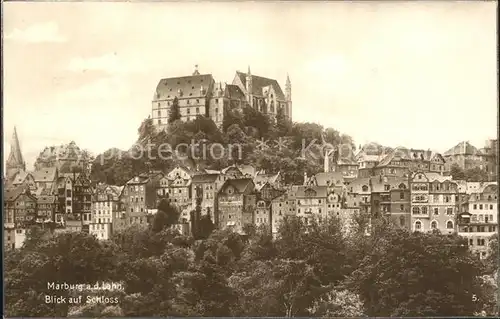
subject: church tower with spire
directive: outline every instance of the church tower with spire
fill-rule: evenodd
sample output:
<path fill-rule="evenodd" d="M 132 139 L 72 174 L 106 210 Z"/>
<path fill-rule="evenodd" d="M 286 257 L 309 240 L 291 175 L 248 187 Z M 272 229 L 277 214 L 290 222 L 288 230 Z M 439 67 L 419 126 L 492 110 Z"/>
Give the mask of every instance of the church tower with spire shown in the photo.
<path fill-rule="evenodd" d="M 16 129 L 14 126 L 14 130 L 11 142 L 11 148 L 9 156 L 6 163 L 6 176 L 7 180 L 12 180 L 19 172 L 27 170 L 24 162 Z"/>
<path fill-rule="evenodd" d="M 287 115 L 290 120 L 292 120 L 292 102 L 291 83 L 290 78 L 288 74 L 287 73 L 287 77 L 285 87 L 285 95 L 287 106 Z"/>

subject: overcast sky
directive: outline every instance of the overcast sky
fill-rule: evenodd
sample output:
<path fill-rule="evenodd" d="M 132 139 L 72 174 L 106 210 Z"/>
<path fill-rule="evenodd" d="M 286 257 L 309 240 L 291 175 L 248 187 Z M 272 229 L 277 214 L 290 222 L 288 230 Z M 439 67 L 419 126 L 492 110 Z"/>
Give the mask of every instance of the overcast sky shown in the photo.
<path fill-rule="evenodd" d="M 112 147 L 127 149 L 136 141 L 138 125 L 151 113 L 151 100 L 159 78 L 190 75 L 197 63 L 201 73 L 211 73 L 217 81 L 232 82 L 236 70 L 246 71 L 249 64 L 253 74 L 277 79 L 283 88 L 287 73 L 291 77 L 294 121 L 320 123 L 352 136 L 358 145 L 372 140 L 385 145 L 432 149 L 443 152 L 460 141 L 467 140 L 480 148 L 488 138 L 496 137 L 497 125 L 496 2 L 458 2 L 378 3 L 374 1 L 359 3 L 283 2 L 193 3 L 3 3 L 4 96 L 3 113 L 5 158 L 10 150 L 10 140 L 15 124 L 21 140 L 22 149 L 30 169 L 36 156 L 44 147 L 73 141 L 96 154 Z"/>

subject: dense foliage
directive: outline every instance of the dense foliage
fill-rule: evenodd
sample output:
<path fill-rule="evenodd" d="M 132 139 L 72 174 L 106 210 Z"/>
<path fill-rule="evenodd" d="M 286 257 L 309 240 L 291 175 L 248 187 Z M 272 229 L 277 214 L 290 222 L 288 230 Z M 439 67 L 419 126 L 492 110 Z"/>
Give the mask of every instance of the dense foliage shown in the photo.
<path fill-rule="evenodd" d="M 374 221 L 368 237 L 363 229 L 362 221 L 348 233 L 340 231 L 339 221 L 333 219 L 323 224 L 304 225 L 299 219 L 290 217 L 285 219 L 275 239 L 264 226 L 253 230 L 250 237 L 243 237 L 229 230 L 215 230 L 207 238 L 198 240 L 178 234 L 167 227 L 159 229 L 147 229 L 134 226 L 114 235 L 111 241 L 102 241 L 83 233 L 52 234 L 36 228 L 31 230 L 22 249 L 7 251 L 5 256 L 6 314 L 11 317 L 44 316 L 64 317 L 68 315 L 93 317 L 126 316 L 315 316 L 323 317 L 378 316 L 467 316 L 484 311 L 489 315 L 495 315 L 495 282 L 489 279 L 491 267 L 483 267 L 481 261 L 474 259 L 460 237 L 426 233 L 411 233 L 398 229 L 386 221 Z M 97 281 L 121 282 L 124 290 L 104 292 L 48 290 L 47 282 L 91 284 Z M 118 303 L 72 304 L 49 304 L 44 302 L 45 295 L 83 295 L 101 294 L 118 299 Z"/>
<path fill-rule="evenodd" d="M 465 180 L 469 182 L 481 182 L 488 181 L 489 179 L 488 173 L 486 170 L 479 167 L 476 167 L 464 170 L 465 169 L 460 168 L 457 164 L 453 164 L 451 167 L 450 172 L 451 175 L 454 180 Z"/>
<path fill-rule="evenodd" d="M 330 143 L 333 147 L 343 143 L 355 149 L 351 136 L 342 134 L 331 128 L 324 128 L 320 125 L 309 123 L 293 123 L 285 117 L 282 110 L 278 110 L 276 118 L 271 118 L 249 107 L 241 109 L 225 109 L 223 122 L 220 130 L 211 119 L 201 115 L 191 121 L 183 122 L 177 117 L 171 117 L 167 131 L 158 132 L 154 127 L 151 119 L 145 119 L 138 130 L 139 138 L 136 144 L 128 151 L 111 149 L 96 157 L 92 167 L 92 179 L 110 184 L 121 185 L 137 174 L 153 169 L 158 170 L 168 170 L 178 164 L 201 168 L 220 169 L 235 163 L 253 165 L 270 173 L 282 171 L 286 183 L 301 183 L 303 179 L 303 172 L 306 171 L 310 174 L 319 172 L 323 166 L 322 156 L 325 152 L 322 148 L 323 143 Z M 176 103 L 172 103 L 170 114 L 175 115 Z"/>

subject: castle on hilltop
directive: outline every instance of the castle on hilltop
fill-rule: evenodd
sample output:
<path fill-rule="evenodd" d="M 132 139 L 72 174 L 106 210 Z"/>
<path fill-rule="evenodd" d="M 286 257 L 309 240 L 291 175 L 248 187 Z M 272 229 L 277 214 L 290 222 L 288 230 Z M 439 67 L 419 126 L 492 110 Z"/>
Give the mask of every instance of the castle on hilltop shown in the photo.
<path fill-rule="evenodd" d="M 292 119 L 291 81 L 287 75 L 284 92 L 277 80 L 252 75 L 249 67 L 246 73 L 237 71 L 232 84 L 216 82 L 211 74 L 200 74 L 196 65 L 195 71 L 189 76 L 166 78 L 160 80 L 156 88 L 152 103 L 152 117 L 153 125 L 160 129 L 165 129 L 168 125 L 168 119 L 171 106 L 175 98 L 177 98 L 182 121 L 194 120 L 199 115 L 211 118 L 219 128 L 222 124 L 225 110 L 242 108 L 248 106 L 262 113 L 274 118 L 280 107 L 287 118 Z"/>

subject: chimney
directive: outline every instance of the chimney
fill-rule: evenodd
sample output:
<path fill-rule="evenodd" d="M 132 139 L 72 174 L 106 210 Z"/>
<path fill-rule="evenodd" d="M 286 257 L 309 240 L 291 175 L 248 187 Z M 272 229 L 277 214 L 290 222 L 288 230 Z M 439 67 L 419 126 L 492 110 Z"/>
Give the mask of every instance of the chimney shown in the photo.
<path fill-rule="evenodd" d="M 304 171 L 304 185 L 308 184 L 307 183 L 308 175 L 307 177 L 307 173 L 308 172 Z"/>

